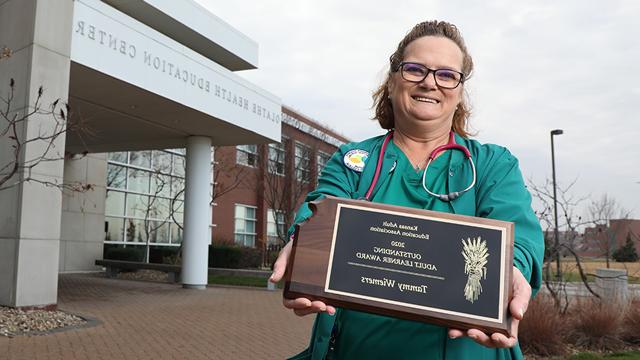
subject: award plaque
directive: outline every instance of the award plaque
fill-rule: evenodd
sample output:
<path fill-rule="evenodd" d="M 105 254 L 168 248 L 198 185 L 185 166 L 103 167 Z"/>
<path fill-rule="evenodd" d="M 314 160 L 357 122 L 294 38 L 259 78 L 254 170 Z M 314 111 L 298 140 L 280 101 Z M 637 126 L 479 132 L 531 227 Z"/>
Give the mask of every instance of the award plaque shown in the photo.
<path fill-rule="evenodd" d="M 479 329 L 489 334 L 497 332 L 509 335 L 510 315 L 508 309 L 511 291 L 514 224 L 509 222 L 416 209 L 356 200 L 328 197 L 309 204 L 313 214 L 307 222 L 297 225 L 291 254 L 287 267 L 284 297 L 290 299 L 301 297 L 322 301 L 334 306 L 411 320 L 426 322 L 457 329 Z"/>

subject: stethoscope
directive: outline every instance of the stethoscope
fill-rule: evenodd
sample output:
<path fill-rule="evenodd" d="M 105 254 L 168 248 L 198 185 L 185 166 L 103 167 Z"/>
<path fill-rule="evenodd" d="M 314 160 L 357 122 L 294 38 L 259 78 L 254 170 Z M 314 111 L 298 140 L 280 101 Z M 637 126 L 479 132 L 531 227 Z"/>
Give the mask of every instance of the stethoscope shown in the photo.
<path fill-rule="evenodd" d="M 476 181 L 476 169 L 469 150 L 465 147 L 456 143 L 453 131 L 450 131 L 449 140 L 447 144 L 436 147 L 430 154 L 422 176 L 422 186 L 427 193 L 445 202 L 453 201 L 473 187 Z M 428 189 L 426 182 L 426 175 L 430 164 L 440 153 L 447 150 L 461 150 L 471 165 L 473 177 L 470 185 L 463 190 L 451 192 L 447 194 L 437 194 Z M 371 200 L 371 196 L 373 192 L 374 188 L 378 181 L 382 167 L 383 158 L 388 144 L 393 136 L 393 130 L 388 132 L 383 142 L 378 159 L 374 176 L 371 184 L 365 196 L 365 200 Z"/>

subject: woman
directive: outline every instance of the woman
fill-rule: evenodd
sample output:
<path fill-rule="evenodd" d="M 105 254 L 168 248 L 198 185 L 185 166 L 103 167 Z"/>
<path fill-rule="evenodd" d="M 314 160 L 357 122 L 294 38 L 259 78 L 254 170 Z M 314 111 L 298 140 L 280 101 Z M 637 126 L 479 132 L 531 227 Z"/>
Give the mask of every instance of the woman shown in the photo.
<path fill-rule="evenodd" d="M 523 358 L 517 343 L 518 321 L 522 319 L 530 298 L 540 287 L 543 242 L 541 229 L 530 204 L 531 198 L 524 185 L 517 161 L 505 148 L 494 145 L 484 145 L 468 138 L 467 121 L 469 111 L 464 96 L 464 84 L 473 69 L 473 63 L 460 34 L 455 26 L 446 22 L 428 21 L 417 25 L 405 36 L 390 59 L 390 70 L 385 81 L 374 94 L 375 117 L 383 128 L 394 131 L 385 149 L 383 165 L 375 188 L 368 192 L 386 135 L 345 145 L 333 156 L 323 171 L 317 189 L 307 195 L 307 202 L 329 195 L 347 198 L 360 198 L 368 194 L 370 201 L 515 222 L 513 285 L 514 292 L 509 308 L 514 318 L 511 338 L 501 334 L 487 334 L 475 329 L 464 331 L 344 309 L 337 309 L 322 302 L 301 298 L 292 300 L 284 299 L 284 306 L 301 316 L 317 312 L 310 347 L 294 359 L 498 359 Z M 470 150 L 477 171 L 475 186 L 464 192 L 474 178 L 469 164 L 460 150 L 436 153 L 432 162 L 427 159 L 436 147 L 450 143 L 451 132 L 456 142 Z M 271 280 L 275 282 L 282 278 L 291 249 L 291 242 L 284 247 L 275 265 Z M 296 223 L 304 221 L 311 213 L 305 203 L 296 216 Z M 351 161 L 349 157 L 355 151 L 367 159 L 364 167 Z M 428 175 L 424 170 L 428 163 Z"/>

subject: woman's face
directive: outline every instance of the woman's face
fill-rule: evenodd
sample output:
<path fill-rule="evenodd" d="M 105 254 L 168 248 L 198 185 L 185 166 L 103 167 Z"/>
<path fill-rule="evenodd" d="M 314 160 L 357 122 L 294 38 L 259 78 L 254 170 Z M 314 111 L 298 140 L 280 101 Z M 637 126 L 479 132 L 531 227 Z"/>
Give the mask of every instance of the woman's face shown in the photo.
<path fill-rule="evenodd" d="M 463 86 L 459 85 L 454 89 L 446 89 L 437 86 L 432 72 L 420 83 L 409 82 L 403 79 L 400 69 L 393 73 L 389 85 L 389 91 L 393 107 L 395 126 L 410 125 L 408 123 L 430 121 L 435 125 L 439 123 L 450 128 L 452 120 L 456 107 L 462 98 Z M 462 72 L 463 54 L 459 47 L 450 39 L 437 36 L 424 36 L 413 41 L 405 48 L 403 62 L 419 63 L 430 69 L 448 69 Z"/>

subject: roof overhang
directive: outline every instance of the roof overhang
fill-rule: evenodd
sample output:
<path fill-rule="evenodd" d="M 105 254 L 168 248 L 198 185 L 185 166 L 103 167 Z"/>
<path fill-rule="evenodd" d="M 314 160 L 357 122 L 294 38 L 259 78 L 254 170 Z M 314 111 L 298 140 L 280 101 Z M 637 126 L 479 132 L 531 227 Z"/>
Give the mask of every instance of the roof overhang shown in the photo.
<path fill-rule="evenodd" d="M 186 138 L 193 135 L 210 137 L 214 145 L 227 145 L 276 142 L 280 141 L 281 103 L 277 97 L 241 78 L 232 72 L 207 58 L 98 0 L 75 0 L 71 56 L 70 103 L 72 110 L 72 120 L 81 122 L 86 131 L 78 133 L 70 132 L 67 137 L 67 150 L 73 152 L 97 152 L 123 150 L 181 147 L 186 144 Z"/>
<path fill-rule="evenodd" d="M 197 52 L 232 71 L 254 69 L 258 67 L 258 44 L 192 0 L 101 0 L 116 9 Z"/>

